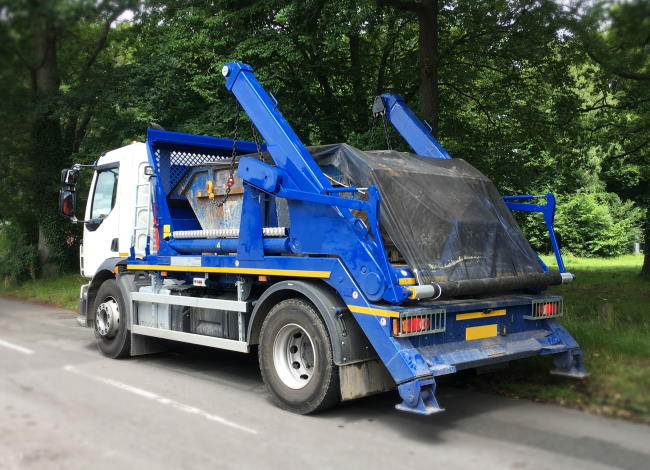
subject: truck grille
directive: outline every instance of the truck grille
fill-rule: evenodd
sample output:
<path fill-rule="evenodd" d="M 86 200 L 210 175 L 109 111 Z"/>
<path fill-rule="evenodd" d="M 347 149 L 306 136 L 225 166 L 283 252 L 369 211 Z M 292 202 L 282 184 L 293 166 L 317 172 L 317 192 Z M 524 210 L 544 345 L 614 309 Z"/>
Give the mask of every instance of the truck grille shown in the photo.
<path fill-rule="evenodd" d="M 540 299 L 532 301 L 531 314 L 523 316 L 525 319 L 534 320 L 545 319 L 563 316 L 563 298 L 554 298 L 552 299 Z"/>
<path fill-rule="evenodd" d="M 413 312 L 401 313 L 399 318 L 393 318 L 392 331 L 394 337 L 402 337 L 443 332 L 446 330 L 446 311 L 443 309 L 432 309 Z"/>

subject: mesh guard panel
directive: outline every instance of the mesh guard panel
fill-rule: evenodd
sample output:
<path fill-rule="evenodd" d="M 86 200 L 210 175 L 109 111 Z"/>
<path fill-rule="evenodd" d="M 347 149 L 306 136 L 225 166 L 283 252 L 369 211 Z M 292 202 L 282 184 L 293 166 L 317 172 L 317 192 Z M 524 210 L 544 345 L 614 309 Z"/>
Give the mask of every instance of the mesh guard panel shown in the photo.
<path fill-rule="evenodd" d="M 156 170 L 162 186 L 168 197 L 177 198 L 185 198 L 182 196 L 177 196 L 168 194 L 184 176 L 189 168 L 195 166 L 217 161 L 222 161 L 231 158 L 231 150 L 226 150 L 184 147 L 157 146 L 154 151 Z"/>

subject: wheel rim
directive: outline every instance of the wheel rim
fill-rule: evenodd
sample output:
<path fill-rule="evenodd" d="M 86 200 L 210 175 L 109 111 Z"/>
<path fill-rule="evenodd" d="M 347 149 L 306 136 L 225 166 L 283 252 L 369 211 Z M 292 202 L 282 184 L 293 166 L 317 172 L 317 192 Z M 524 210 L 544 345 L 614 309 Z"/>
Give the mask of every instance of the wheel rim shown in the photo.
<path fill-rule="evenodd" d="M 112 297 L 108 297 L 97 307 L 96 316 L 96 329 L 100 336 L 107 338 L 114 337 L 119 328 L 120 318 L 119 306 L 116 300 Z"/>
<path fill-rule="evenodd" d="M 311 380 L 316 364 L 317 359 L 314 346 L 310 336 L 302 327 L 296 324 L 287 324 L 280 329 L 275 338 L 273 349 L 273 354 L 274 366 L 277 373 L 282 382 L 288 387 L 292 389 L 300 389 L 306 386 Z"/>

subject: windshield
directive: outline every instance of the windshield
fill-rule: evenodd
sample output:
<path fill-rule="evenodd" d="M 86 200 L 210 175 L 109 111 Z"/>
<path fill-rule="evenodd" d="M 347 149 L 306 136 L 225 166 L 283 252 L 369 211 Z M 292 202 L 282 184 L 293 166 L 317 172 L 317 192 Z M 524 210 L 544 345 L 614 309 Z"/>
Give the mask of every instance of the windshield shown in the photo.
<path fill-rule="evenodd" d="M 117 168 L 105 170 L 98 172 L 96 181 L 94 194 L 92 202 L 91 219 L 105 218 L 111 211 L 115 204 L 117 192 L 118 172 Z"/>

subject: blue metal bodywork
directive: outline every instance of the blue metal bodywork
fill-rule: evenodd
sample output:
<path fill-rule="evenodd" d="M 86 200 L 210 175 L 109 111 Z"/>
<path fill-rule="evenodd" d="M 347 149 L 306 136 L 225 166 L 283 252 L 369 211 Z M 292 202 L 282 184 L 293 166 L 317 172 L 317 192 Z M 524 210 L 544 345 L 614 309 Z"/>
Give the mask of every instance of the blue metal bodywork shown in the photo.
<path fill-rule="evenodd" d="M 244 186 L 238 239 L 174 239 L 174 231 L 200 229 L 199 223 L 186 200 L 174 193 L 173 188 L 193 166 L 215 158 L 229 158 L 235 143 L 231 140 L 153 130 L 149 130 L 147 145 L 150 161 L 155 170 L 154 225 L 159 246 L 141 259 L 129 258 L 128 269 L 158 272 L 190 282 L 197 272 L 208 274 L 224 286 L 232 285 L 234 276 L 263 276 L 272 282 L 301 278 L 315 279 L 332 288 L 344 302 L 393 378 L 403 400 L 398 409 L 427 414 L 441 410 L 435 399 L 435 377 L 468 367 L 474 367 L 521 357 L 544 354 L 565 354 L 557 367 L 566 373 L 583 374 L 576 342 L 555 321 L 524 319 L 540 296 L 516 295 L 466 300 L 418 302 L 408 300 L 408 286 L 415 283 L 409 267 L 390 265 L 380 232 L 381 202 L 379 191 L 374 187 L 367 188 L 366 199 L 355 198 L 360 192 L 354 187 L 333 187 L 277 108 L 277 103 L 262 88 L 248 65 L 232 61 L 224 67 L 227 88 L 233 93 L 266 141 L 266 148 L 275 162 L 274 166 L 251 157 L 240 157 L 237 173 Z M 437 309 L 446 312 L 446 328 L 444 332 L 403 337 L 394 336 L 393 329 L 405 314 L 427 313 Z M 280 199 L 286 199 L 290 222 L 287 237 L 263 238 L 262 227 L 278 227 L 278 218 L 270 214 Z M 415 135 L 412 140 L 438 158 L 451 158 L 432 136 Z M 497 328 L 500 334 L 487 338 L 468 340 L 470 329 L 486 326 Z M 411 120 L 412 114 L 402 101 L 396 100 L 390 111 Z M 256 153 L 255 143 L 238 141 L 235 152 L 242 155 Z M 367 222 L 362 221 L 351 210 L 364 212 Z"/>
<path fill-rule="evenodd" d="M 556 205 L 556 200 L 553 193 L 548 193 L 545 195 L 532 195 L 510 196 L 504 196 L 503 198 L 508 208 L 512 210 L 535 213 L 542 213 L 556 261 L 558 266 L 559 272 L 563 273 L 567 272 L 564 263 L 554 229 L 554 221 Z M 529 201 L 545 198 L 546 202 L 544 205 L 518 201 Z M 545 271 L 549 271 L 546 265 L 540 258 L 540 262 Z"/>

